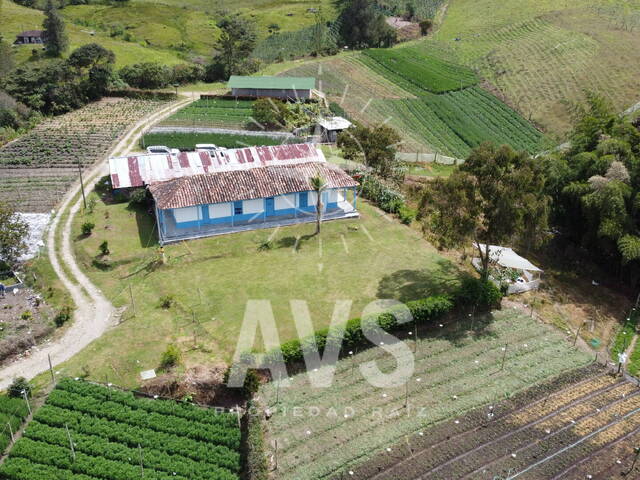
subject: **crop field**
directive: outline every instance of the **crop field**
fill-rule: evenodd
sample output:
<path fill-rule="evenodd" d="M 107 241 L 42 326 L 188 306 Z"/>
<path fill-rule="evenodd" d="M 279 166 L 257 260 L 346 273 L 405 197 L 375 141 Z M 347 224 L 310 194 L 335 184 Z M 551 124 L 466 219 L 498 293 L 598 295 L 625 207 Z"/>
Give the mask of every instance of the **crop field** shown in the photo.
<path fill-rule="evenodd" d="M 339 362 L 331 386 L 327 388 L 311 388 L 307 374 L 293 376 L 289 387 L 273 383 L 263 386 L 260 391 L 261 399 L 275 413 L 266 423 L 270 444 L 278 443 L 278 478 L 299 480 L 346 477 L 348 471 L 357 474 L 366 462 L 385 457 L 400 458 L 406 456 L 413 441 L 423 436 L 426 428 L 454 418 L 465 429 L 464 415 L 475 408 L 510 397 L 524 389 L 561 373 L 589 363 L 593 360 L 570 345 L 564 337 L 551 327 L 541 324 L 512 310 L 495 313 L 492 317 L 454 322 L 420 333 L 422 337 L 414 347 L 411 335 L 406 337 L 415 362 L 415 369 L 407 387 L 377 388 L 367 382 L 359 370 L 364 363 L 374 361 L 385 374 L 396 368 L 396 360 L 384 350 L 378 347 L 361 352 Z M 389 478 L 419 478 L 392 474 Z M 430 459 L 441 457 L 429 449 Z M 374 478 L 370 471 L 358 478 Z M 462 478 L 450 473 L 441 478 Z M 620 389 L 620 393 L 631 392 L 628 386 Z M 400 365 L 409 359 L 398 358 Z"/>
<path fill-rule="evenodd" d="M 245 127 L 251 120 L 253 100 L 239 100 L 218 98 L 220 99 L 200 99 L 179 110 L 175 113 L 160 123 L 160 125 L 169 126 L 217 127 L 238 128 Z"/>
<path fill-rule="evenodd" d="M 467 67 L 446 61 L 422 49 L 414 47 L 402 47 L 387 49 L 373 49 L 365 50 L 361 59 L 367 66 L 413 94 L 420 95 L 426 92 L 441 93 L 465 88 L 477 84 L 479 80 L 476 74 Z"/>
<path fill-rule="evenodd" d="M 500 90 L 523 115 L 531 118 L 551 134 L 563 133 L 570 128 L 570 104 L 584 101 L 584 90 L 595 91 L 610 99 L 616 108 L 623 110 L 638 101 L 637 79 L 640 74 L 640 50 L 638 46 L 638 30 L 640 26 L 640 7 L 627 1 L 597 2 L 582 0 L 571 2 L 515 0 L 506 3 L 496 0 L 457 0 L 450 3 L 445 21 L 435 35 L 437 42 L 453 51 L 461 63 L 478 70 L 480 74 Z"/>
<path fill-rule="evenodd" d="M 159 108 L 164 103 L 153 101 L 109 98 L 86 106 L 78 110 L 43 122 L 25 135 L 7 144 L 0 148 L 0 200 L 14 203 L 19 211 L 28 212 L 49 212 L 78 177 L 78 165 L 84 169 L 91 166 L 105 155 L 116 139 L 131 125 L 147 114 Z"/>
<path fill-rule="evenodd" d="M 314 52 L 318 47 L 318 31 L 316 25 L 312 25 L 298 30 L 287 32 L 279 32 L 270 36 L 259 42 L 251 56 L 266 62 L 273 62 L 307 56 Z M 337 33 L 329 29 L 325 29 L 320 45 L 323 49 L 331 46 L 335 47 L 336 43 Z"/>
<path fill-rule="evenodd" d="M 563 375 L 497 403 L 472 410 L 447 421 L 407 437 L 406 442 L 397 444 L 388 452 L 379 455 L 360 468 L 353 470 L 355 479 L 379 480 L 428 478 L 436 480 L 455 479 L 577 479 L 594 478 L 604 479 L 625 478 L 622 473 L 629 470 L 634 457 L 632 445 L 640 436 L 640 392 L 636 386 L 621 378 L 605 373 L 604 369 L 592 365 Z M 636 478 L 640 471 L 639 465 L 637 473 L 626 478 Z"/>
<path fill-rule="evenodd" d="M 11 442 L 11 433 L 17 432 L 28 415 L 28 408 L 25 402 L 22 398 L 11 398 L 5 395 L 0 395 L 0 456 Z"/>
<path fill-rule="evenodd" d="M 168 132 L 166 133 L 150 133 L 145 135 L 141 140 L 141 145 L 143 148 L 148 145 L 162 145 L 183 150 L 194 150 L 196 144 L 205 143 L 214 144 L 220 147 L 233 148 L 239 148 L 247 146 L 278 145 L 285 143 L 302 143 L 305 139 L 298 137 L 272 137 L 264 135 L 246 135 L 215 133 L 204 133 Z"/>
<path fill-rule="evenodd" d="M 236 414 L 216 412 L 185 403 L 137 398 L 128 392 L 65 378 L 52 391 L 44 406 L 40 408 L 0 468 L 0 477 L 9 480 L 129 480 L 135 478 L 148 478 L 160 480 L 239 480 L 240 462 L 240 431 Z M 69 447 L 71 438 L 73 450 Z"/>

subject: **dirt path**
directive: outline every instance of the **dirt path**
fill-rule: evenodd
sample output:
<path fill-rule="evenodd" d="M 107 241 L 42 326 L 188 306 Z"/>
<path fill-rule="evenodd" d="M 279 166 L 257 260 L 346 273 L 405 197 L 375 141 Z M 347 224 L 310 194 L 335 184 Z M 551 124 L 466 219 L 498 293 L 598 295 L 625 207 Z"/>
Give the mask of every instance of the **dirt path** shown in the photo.
<path fill-rule="evenodd" d="M 48 369 L 48 355 L 54 366 L 66 361 L 79 352 L 115 324 L 115 312 L 112 305 L 80 269 L 73 254 L 71 231 L 72 219 L 82 206 L 81 196 L 72 204 L 81 187 L 78 183 L 65 196 L 49 227 L 47 242 L 49 259 L 55 272 L 69 292 L 77 308 L 74 314 L 74 322 L 64 335 L 52 343 L 32 349 L 31 356 L 19 360 L 0 369 L 0 390 L 6 389 L 13 379 L 20 376 L 30 379 Z M 108 170 L 108 157 L 127 152 L 134 147 L 143 129 L 159 121 L 190 102 L 192 98 L 183 98 L 144 118 L 134 125 L 106 156 L 104 161 L 95 166 L 86 176 L 85 191 L 91 191 L 97 182 Z M 57 245 L 58 240 L 56 236 L 62 217 L 68 212 L 69 214 L 64 221 L 61 238 L 61 245 Z"/>

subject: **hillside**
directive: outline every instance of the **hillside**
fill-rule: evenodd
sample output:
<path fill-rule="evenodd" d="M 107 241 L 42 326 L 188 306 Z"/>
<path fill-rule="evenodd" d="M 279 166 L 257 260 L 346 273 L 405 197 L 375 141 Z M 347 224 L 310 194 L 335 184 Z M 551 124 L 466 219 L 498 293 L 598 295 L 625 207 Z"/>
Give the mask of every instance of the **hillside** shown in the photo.
<path fill-rule="evenodd" d="M 595 91 L 609 98 L 620 111 L 640 100 L 637 87 L 640 70 L 640 2 L 576 0 L 571 2 L 559 2 L 555 0 L 513 0 L 506 2 L 495 0 L 451 0 L 445 19 L 435 38 L 441 48 L 446 48 L 462 63 L 476 70 L 494 86 L 525 116 L 552 133 L 565 133 L 570 126 L 569 103 L 582 101 L 584 90 Z"/>

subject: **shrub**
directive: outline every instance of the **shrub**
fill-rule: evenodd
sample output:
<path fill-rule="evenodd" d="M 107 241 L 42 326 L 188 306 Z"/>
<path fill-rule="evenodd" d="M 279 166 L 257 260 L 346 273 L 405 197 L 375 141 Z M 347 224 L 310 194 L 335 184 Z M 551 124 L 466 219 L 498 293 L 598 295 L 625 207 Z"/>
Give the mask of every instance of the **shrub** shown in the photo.
<path fill-rule="evenodd" d="M 123 67 L 119 72 L 120 77 L 130 86 L 135 88 L 150 89 L 154 89 L 166 87 L 171 81 L 173 73 L 170 68 L 159 63 L 155 62 L 145 62 Z"/>
<path fill-rule="evenodd" d="M 175 366 L 180 362 L 181 354 L 177 346 L 173 344 L 169 344 L 166 349 L 163 353 L 161 357 L 160 365 L 162 369 L 168 369 Z"/>
<path fill-rule="evenodd" d="M 499 306 L 503 295 L 498 287 L 490 281 L 484 281 L 475 277 L 467 276 L 463 280 L 456 294 L 456 300 L 460 303 L 465 305 L 474 306 L 481 311 L 488 311 Z"/>
<path fill-rule="evenodd" d="M 65 305 L 59 311 L 54 318 L 54 322 L 57 327 L 61 327 L 63 325 L 71 318 L 72 310 L 69 305 Z"/>
<path fill-rule="evenodd" d="M 82 224 L 81 229 L 82 235 L 86 236 L 90 236 L 92 232 L 95 227 L 94 223 L 90 221 L 87 221 Z"/>
<path fill-rule="evenodd" d="M 254 408 L 253 402 L 249 401 L 247 405 L 247 434 L 246 441 L 247 445 L 246 460 L 246 478 L 253 480 L 268 480 L 269 477 L 268 472 L 267 456 L 265 452 L 265 447 L 264 428 L 260 409 Z"/>
<path fill-rule="evenodd" d="M 267 128 L 282 128 L 286 125 L 289 112 L 284 102 L 277 99 L 262 98 L 255 101 L 252 106 L 252 115 L 255 120 L 263 126 Z"/>
<path fill-rule="evenodd" d="M 421 33 L 423 36 L 428 34 L 433 25 L 433 21 L 430 19 L 425 19 L 421 21 L 420 20 L 419 25 Z"/>
<path fill-rule="evenodd" d="M 233 390 L 239 390 L 245 399 L 250 399 L 258 390 L 260 386 L 260 379 L 257 373 L 254 369 L 248 369 L 245 376 L 244 382 L 242 387 L 238 388 L 227 387 Z M 230 366 L 225 372 L 223 379 L 225 384 L 228 384 L 230 376 L 232 370 Z"/>
<path fill-rule="evenodd" d="M 144 188 L 137 188 L 132 191 L 129 197 L 129 205 L 132 206 L 140 205 L 144 205 L 148 203 L 148 191 Z"/>
<path fill-rule="evenodd" d="M 30 397 L 31 395 L 31 387 L 27 380 L 23 377 L 16 377 L 10 385 L 8 389 L 8 396 L 14 398 L 23 398 L 23 391 L 27 391 L 27 396 Z"/>
<path fill-rule="evenodd" d="M 173 295 L 168 294 L 161 297 L 160 298 L 160 307 L 164 309 L 169 309 L 175 303 L 175 299 Z"/>
<path fill-rule="evenodd" d="M 22 313 L 20 317 L 22 321 L 28 321 L 32 320 L 33 316 L 32 312 L 28 310 L 27 310 L 23 312 Z"/>
<path fill-rule="evenodd" d="M 320 350 L 335 339 L 339 338 L 339 330 L 344 330 L 342 346 L 347 350 L 352 349 L 366 342 L 364 332 L 375 323 L 386 331 L 392 331 L 398 327 L 398 319 L 392 314 L 395 308 L 388 311 L 368 316 L 363 319 L 357 318 L 349 320 L 345 325 L 339 327 L 335 330 L 324 329 L 316 331 L 313 336 Z M 406 303 L 406 306 L 413 317 L 413 321 L 419 324 L 427 324 L 436 320 L 451 310 L 454 305 L 451 299 L 444 294 Z M 304 360 L 304 350 L 311 344 L 312 336 L 301 340 L 295 339 L 282 343 L 280 349 L 285 363 L 296 363 Z M 275 357 L 277 350 L 266 353 L 265 362 L 270 363 Z M 403 312 L 404 308 L 399 311 Z"/>
<path fill-rule="evenodd" d="M 273 247 L 273 243 L 270 239 L 266 239 L 268 240 L 261 241 L 258 247 L 259 252 L 260 251 L 264 251 L 271 250 Z"/>
<path fill-rule="evenodd" d="M 406 225 L 410 225 L 414 221 L 416 217 L 416 210 L 412 209 L 406 205 L 402 205 L 398 211 L 398 215 L 402 223 Z"/>
<path fill-rule="evenodd" d="M 100 255 L 105 256 L 109 255 L 110 253 L 108 242 L 108 241 L 104 240 L 99 246 L 99 249 Z"/>

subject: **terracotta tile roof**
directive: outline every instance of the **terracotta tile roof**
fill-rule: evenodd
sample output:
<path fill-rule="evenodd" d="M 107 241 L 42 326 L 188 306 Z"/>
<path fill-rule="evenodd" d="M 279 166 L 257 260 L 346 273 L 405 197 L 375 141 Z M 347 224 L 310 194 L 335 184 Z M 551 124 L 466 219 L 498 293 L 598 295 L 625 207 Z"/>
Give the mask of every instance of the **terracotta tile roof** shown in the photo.
<path fill-rule="evenodd" d="M 308 179 L 319 174 L 325 179 L 328 188 L 344 188 L 358 186 L 357 182 L 337 166 L 324 162 L 308 162 L 289 165 L 276 165 L 243 170 L 238 170 L 210 173 L 178 178 L 153 184 L 149 188 L 159 209 L 180 208 L 190 206 L 270 197 L 284 194 L 313 190 Z"/>

